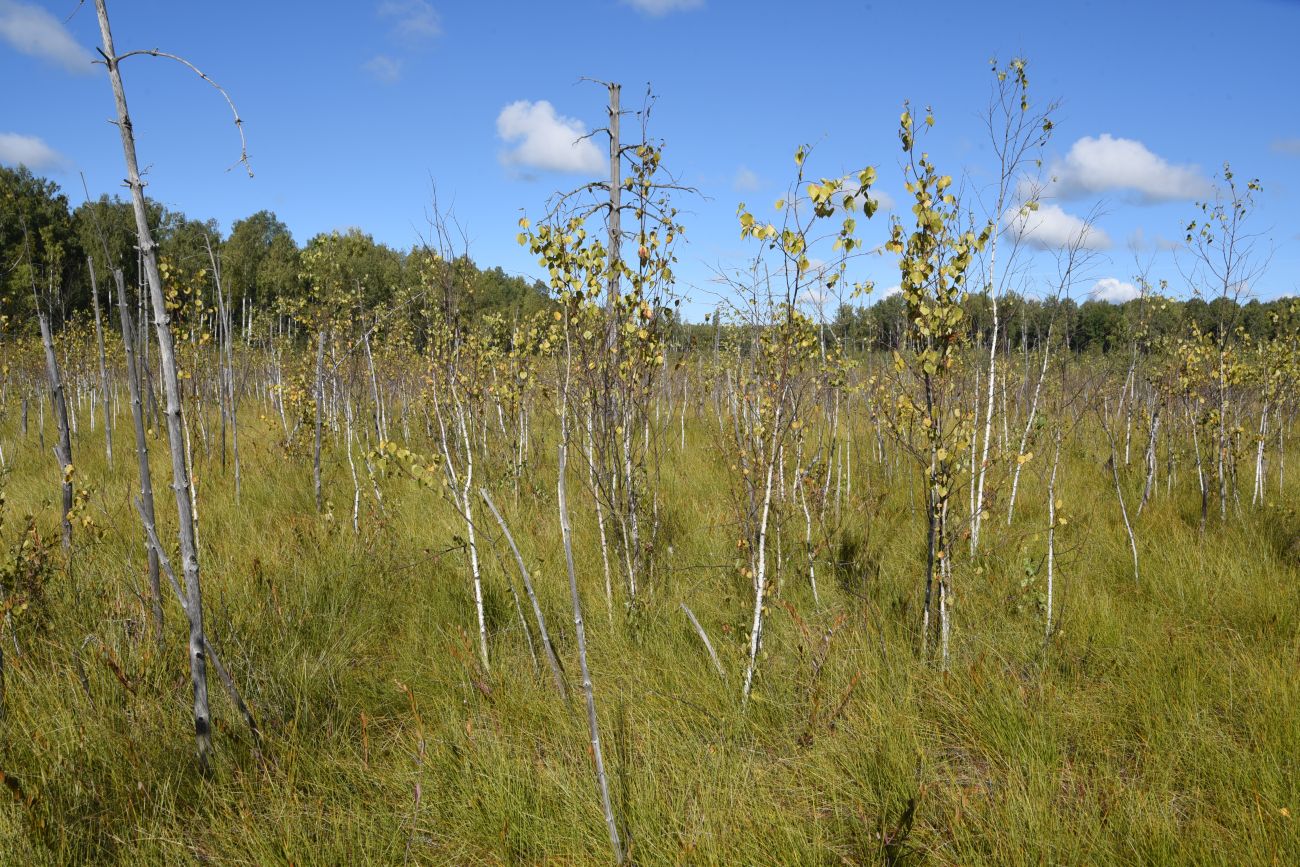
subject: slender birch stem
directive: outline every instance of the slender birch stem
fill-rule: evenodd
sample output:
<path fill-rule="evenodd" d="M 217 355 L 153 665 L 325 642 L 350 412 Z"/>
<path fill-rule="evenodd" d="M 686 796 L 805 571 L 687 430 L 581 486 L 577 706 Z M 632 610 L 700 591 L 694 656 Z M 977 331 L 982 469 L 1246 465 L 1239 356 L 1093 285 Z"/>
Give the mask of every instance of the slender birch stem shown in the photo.
<path fill-rule="evenodd" d="M 555 685 L 562 699 L 568 701 L 568 696 L 559 662 L 549 635 L 542 612 L 535 593 L 527 567 L 507 525 L 485 487 L 479 487 L 479 493 L 501 529 L 516 561 L 527 594 L 533 609 L 547 662 L 552 674 Z"/>
<path fill-rule="evenodd" d="M 566 376 L 561 397 L 560 438 L 558 453 L 557 499 L 562 539 L 568 573 L 580 667 L 581 679 L 586 708 L 590 741 L 604 816 L 616 864 L 623 864 L 625 857 L 611 801 L 600 741 L 593 685 L 588 665 L 585 632 L 572 549 L 566 490 L 567 451 L 569 439 L 568 418 L 568 366 L 572 362 L 566 359 Z"/>

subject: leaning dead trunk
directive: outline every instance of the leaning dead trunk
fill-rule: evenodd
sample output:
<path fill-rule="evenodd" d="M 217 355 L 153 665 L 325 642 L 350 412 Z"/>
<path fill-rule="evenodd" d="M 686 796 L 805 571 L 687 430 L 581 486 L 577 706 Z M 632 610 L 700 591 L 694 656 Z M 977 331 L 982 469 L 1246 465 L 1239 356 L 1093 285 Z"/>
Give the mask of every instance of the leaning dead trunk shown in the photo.
<path fill-rule="evenodd" d="M 178 530 L 189 632 L 188 649 L 194 698 L 193 709 L 197 751 L 200 765 L 206 769 L 211 748 L 211 730 L 206 671 L 206 656 L 198 553 L 182 424 L 181 395 L 173 334 L 157 260 L 156 245 L 149 226 L 142 181 L 139 172 L 132 126 L 119 67 L 119 59 L 115 52 L 105 0 L 95 0 L 103 44 L 103 53 L 115 99 L 119 127 L 141 254 L 149 287 L 155 320 L 161 375 L 166 402 L 166 417 L 173 483 L 178 514 Z"/>
<path fill-rule="evenodd" d="M 69 515 L 73 505 L 72 456 L 67 408 L 62 381 L 53 342 L 48 318 L 43 311 L 38 310 L 38 320 L 45 354 L 52 409 L 59 431 L 59 438 L 53 449 L 59 464 L 62 483 L 62 510 L 61 514 L 62 542 L 65 551 L 71 552 L 72 540 L 72 527 Z"/>
<path fill-rule="evenodd" d="M 263 741 L 260 729 L 250 708 L 243 698 L 233 678 L 223 663 L 209 639 L 205 635 L 204 642 L 205 651 L 234 706 L 244 720 L 252 737 L 254 755 L 260 759 Z M 155 528 L 151 521 L 145 514 L 144 505 L 141 500 L 137 500 L 137 508 L 144 522 L 147 540 L 151 552 L 155 557 L 160 558 L 163 569 L 168 577 L 168 581 L 184 610 L 187 603 L 186 598 L 180 587 L 170 562 L 162 550 Z"/>
<path fill-rule="evenodd" d="M 479 491 L 482 498 L 500 527 L 517 563 L 525 589 L 533 609 L 545 655 L 557 690 L 563 699 L 567 702 L 568 696 L 560 666 L 549 635 L 541 609 L 534 591 L 530 576 L 521 554 L 509 529 L 486 488 L 480 487 Z"/>

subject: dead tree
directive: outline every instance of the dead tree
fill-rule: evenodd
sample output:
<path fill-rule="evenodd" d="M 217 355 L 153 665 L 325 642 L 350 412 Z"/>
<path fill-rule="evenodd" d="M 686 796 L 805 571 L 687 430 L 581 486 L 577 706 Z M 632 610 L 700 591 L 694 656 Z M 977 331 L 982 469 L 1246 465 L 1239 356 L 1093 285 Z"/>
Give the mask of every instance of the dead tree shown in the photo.
<path fill-rule="evenodd" d="M 129 52 L 119 55 L 115 51 L 105 0 L 94 0 L 103 44 L 100 53 L 107 70 L 113 92 L 127 175 L 126 182 L 131 194 L 139 247 L 153 307 L 162 381 L 166 403 L 165 412 L 172 465 L 172 482 L 178 513 L 178 532 L 185 596 L 184 606 L 189 625 L 188 649 L 194 698 L 193 707 L 195 737 L 200 766 L 206 769 L 211 749 L 211 728 L 206 669 L 207 659 L 196 529 L 182 418 L 181 392 L 173 334 L 157 260 L 157 246 L 148 222 L 143 181 L 139 171 L 135 141 L 120 69 L 123 60 L 136 55 L 162 56 L 181 62 L 210 83 L 215 84 L 191 64 L 181 58 L 154 50 Z M 234 120 L 243 140 L 242 124 L 236 111 Z M 245 150 L 241 156 L 246 165 Z"/>

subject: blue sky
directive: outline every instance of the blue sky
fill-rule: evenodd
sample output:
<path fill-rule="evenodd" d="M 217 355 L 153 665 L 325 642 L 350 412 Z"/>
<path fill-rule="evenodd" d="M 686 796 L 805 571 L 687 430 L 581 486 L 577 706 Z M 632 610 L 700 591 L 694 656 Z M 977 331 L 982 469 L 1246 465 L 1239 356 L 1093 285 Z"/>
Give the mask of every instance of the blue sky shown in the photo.
<path fill-rule="evenodd" d="M 1059 178 L 1039 229 L 1039 246 L 1051 248 L 1053 231 L 1099 208 L 1095 257 L 1075 297 L 1097 291 L 1122 297 L 1137 268 L 1132 248 L 1180 293 L 1185 284 L 1168 241 L 1176 241 L 1223 162 L 1265 185 L 1252 223 L 1272 261 L 1251 292 L 1263 298 L 1300 293 L 1300 57 L 1300 3 L 1271 0 L 1235 2 L 879 3 L 692 0 L 581 0 L 549 3 L 388 0 L 344 3 L 120 2 L 110 4 L 118 51 L 154 47 L 183 55 L 227 88 L 245 119 L 254 179 L 235 168 L 239 141 L 220 96 L 176 63 L 144 57 L 122 66 L 151 195 L 193 217 L 215 217 L 223 226 L 264 207 L 276 211 L 302 243 L 316 233 L 357 225 L 393 246 L 409 247 L 423 228 L 433 183 L 467 229 L 477 261 L 530 275 L 539 269 L 514 241 L 521 209 L 536 217 L 552 192 L 589 180 L 593 155 L 569 144 L 569 131 L 604 125 L 604 92 L 580 77 L 622 81 L 625 105 L 636 106 L 647 81 L 658 95 L 652 131 L 667 141 L 666 164 L 704 195 L 680 199 L 688 232 L 678 271 L 693 319 L 715 304 L 714 268 L 739 265 L 750 251 L 738 236 L 735 206 L 745 200 L 761 217 L 786 190 L 797 144 L 814 144 L 811 172 L 833 178 L 869 164 L 879 168 L 879 189 L 896 202 L 904 198 L 895 125 L 904 99 L 933 106 L 938 124 L 925 142 L 940 166 L 978 192 L 990 182 L 991 155 L 979 116 L 990 90 L 989 59 L 1028 58 L 1034 99 L 1062 101 L 1044 167 Z M 77 202 L 84 172 L 92 192 L 121 191 L 122 162 L 107 77 L 89 62 L 99 38 L 92 4 L 66 0 L 0 0 L 0 163 L 23 162 L 56 179 Z M 894 261 L 879 257 L 858 266 L 883 289 L 896 282 Z M 1049 249 L 1027 258 L 1026 280 L 1055 272 Z M 884 238 L 883 213 L 861 232 L 869 243 Z"/>

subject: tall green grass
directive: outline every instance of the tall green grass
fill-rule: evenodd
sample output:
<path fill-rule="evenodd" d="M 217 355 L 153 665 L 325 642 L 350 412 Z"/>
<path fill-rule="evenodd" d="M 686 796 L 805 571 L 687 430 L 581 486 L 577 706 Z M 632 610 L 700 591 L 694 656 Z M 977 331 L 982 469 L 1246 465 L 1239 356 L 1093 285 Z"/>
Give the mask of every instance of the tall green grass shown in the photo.
<path fill-rule="evenodd" d="M 1137 522 L 1143 581 L 1136 583 L 1109 475 L 1081 440 L 1066 450 L 1057 487 L 1070 523 L 1061 530 L 1055 638 L 1045 646 L 1040 605 L 1046 488 L 1035 464 L 1024 476 L 1015 527 L 990 518 L 980 559 L 956 567 L 953 670 L 942 674 L 914 654 L 924 551 L 914 467 L 874 465 L 863 429 L 843 528 L 817 562 L 821 605 L 815 605 L 802 570 L 802 514 L 782 530 L 783 560 L 752 702 L 739 703 L 752 591 L 737 573 L 727 465 L 702 422 L 691 425 L 687 450 L 668 449 L 662 470 L 662 543 L 654 579 L 636 605 L 607 607 L 591 502 L 572 472 L 576 544 L 595 688 L 615 804 L 632 859 L 639 864 L 1300 864 L 1300 568 L 1295 493 L 1198 533 L 1199 503 L 1190 491 L 1153 501 Z M 475 666 L 473 602 L 456 513 L 435 491 L 385 478 L 385 516 L 364 493 L 360 535 L 350 528 L 351 480 L 342 452 L 328 448 L 325 476 L 331 514 L 315 514 L 309 460 L 285 455 L 276 422 L 242 413 L 243 492 L 236 504 L 231 472 L 195 438 L 203 577 L 209 630 L 258 715 L 268 743 L 265 763 L 254 760 L 246 731 L 213 682 L 217 752 L 212 776 L 200 776 L 193 759 L 182 613 L 169 598 L 166 645 L 150 640 L 128 418 L 117 420 L 117 465 L 110 473 L 85 409 L 74 448 L 79 484 L 93 486 L 89 515 L 103 536 L 81 527 L 70 565 L 57 552 L 58 467 L 38 442 L 36 419 L 24 438 L 11 411 L 0 432 L 6 456 L 4 546 L 15 543 L 27 512 L 57 548 L 45 595 L 4 630 L 5 697 L 0 729 L 0 862 L 8 864 L 572 864 L 610 861 L 580 707 L 566 707 L 530 659 L 508 590 L 515 568 L 489 520 L 481 536 L 493 667 L 484 679 Z M 528 562 L 571 684 L 576 685 L 576 652 L 554 500 L 554 454 L 541 446 L 519 499 L 505 482 L 493 488 Z M 702 620 L 728 671 L 720 679 L 678 605 L 684 600 Z M 160 517 L 173 515 L 163 440 L 153 441 Z M 825 663 L 815 676 L 812 661 L 833 626 Z"/>

